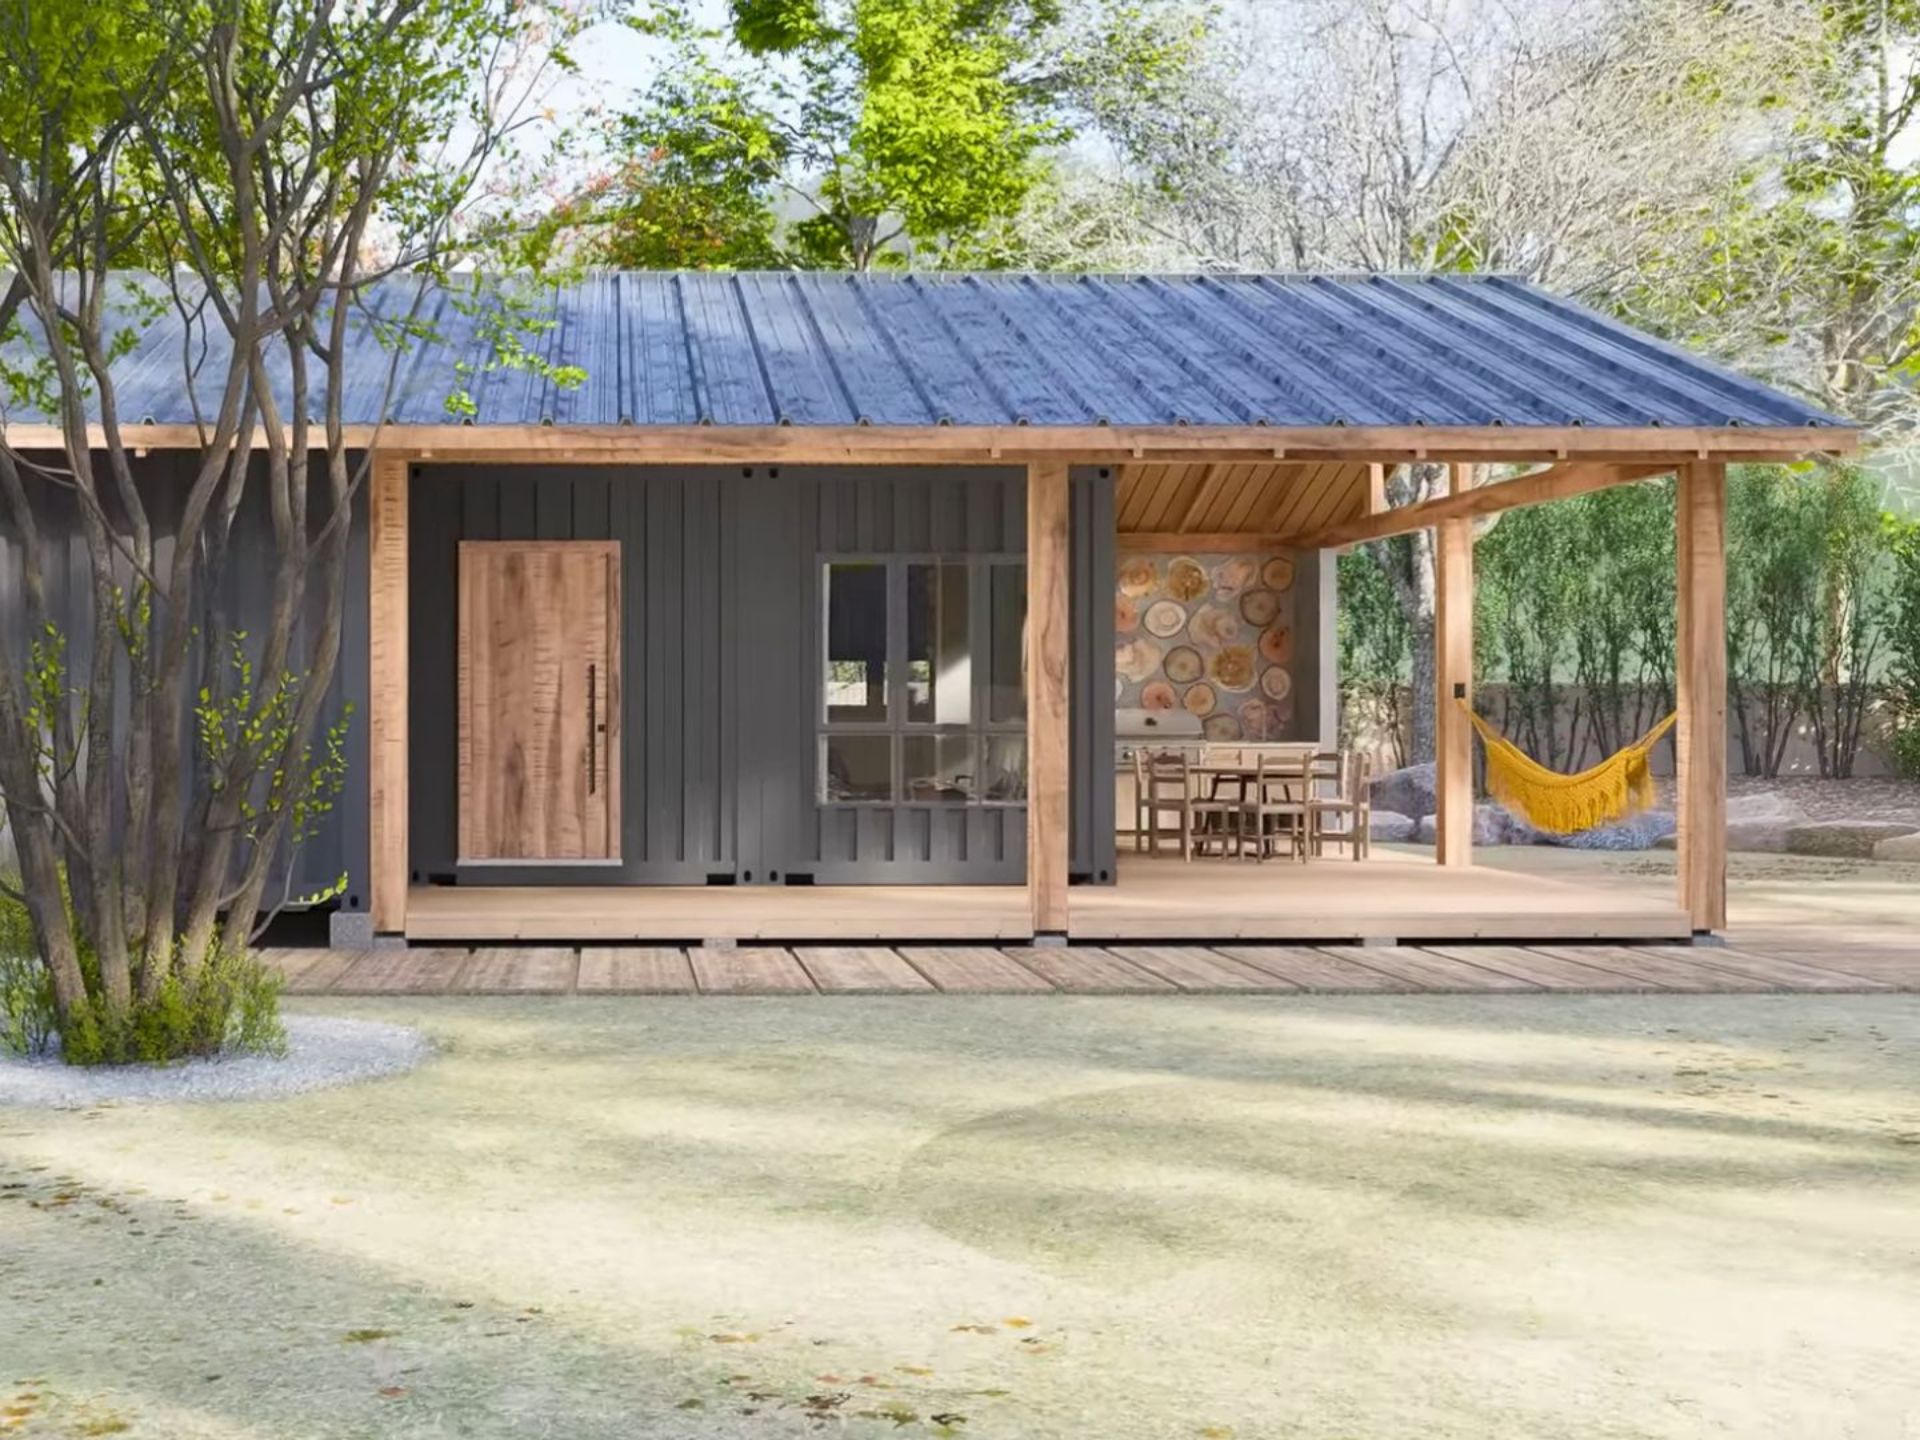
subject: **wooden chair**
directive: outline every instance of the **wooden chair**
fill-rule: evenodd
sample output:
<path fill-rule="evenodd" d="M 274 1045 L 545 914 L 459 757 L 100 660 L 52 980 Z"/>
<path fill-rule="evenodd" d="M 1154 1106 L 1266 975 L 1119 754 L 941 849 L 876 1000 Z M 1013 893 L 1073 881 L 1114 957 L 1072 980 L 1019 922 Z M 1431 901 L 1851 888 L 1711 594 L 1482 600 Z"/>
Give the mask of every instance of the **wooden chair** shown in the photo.
<path fill-rule="evenodd" d="M 1347 845 L 1354 861 L 1364 859 L 1370 852 L 1370 761 L 1366 753 L 1348 750 L 1337 757 L 1336 782 L 1331 795 L 1310 794 L 1309 801 L 1311 842 L 1314 855 L 1321 855 L 1327 843 Z M 1343 822 L 1337 829 L 1329 825 L 1329 821 Z"/>
<path fill-rule="evenodd" d="M 1229 818 L 1235 807 L 1223 800 L 1195 795 L 1192 762 L 1184 752 L 1148 755 L 1138 748 L 1134 751 L 1136 778 L 1136 850 L 1140 849 L 1143 835 L 1148 855 L 1158 856 L 1162 815 L 1175 816 L 1182 860 L 1191 860 L 1197 845 L 1203 852 L 1209 844 L 1219 844 L 1223 852 L 1227 843 L 1234 838 Z"/>
<path fill-rule="evenodd" d="M 1308 858 L 1309 799 L 1310 771 L 1297 760 L 1262 753 L 1259 757 L 1250 793 L 1240 804 L 1236 853 L 1243 854 L 1246 840 L 1253 840 L 1257 860 L 1264 861 L 1284 836 L 1293 857 L 1303 861 Z"/>

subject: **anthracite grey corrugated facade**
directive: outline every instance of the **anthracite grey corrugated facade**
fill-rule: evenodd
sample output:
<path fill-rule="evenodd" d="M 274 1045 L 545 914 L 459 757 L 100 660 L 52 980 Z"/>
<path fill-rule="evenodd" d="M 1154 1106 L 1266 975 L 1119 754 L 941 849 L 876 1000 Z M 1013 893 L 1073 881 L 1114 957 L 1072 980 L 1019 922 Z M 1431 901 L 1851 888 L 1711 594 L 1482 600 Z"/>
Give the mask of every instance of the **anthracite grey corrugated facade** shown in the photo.
<path fill-rule="evenodd" d="M 522 288 L 522 298 L 543 326 L 521 338 L 547 362 L 584 369 L 585 382 L 568 389 L 524 368 L 501 368 L 475 314 L 491 307 L 406 277 L 385 281 L 364 297 L 367 310 L 391 321 L 413 316 L 435 337 L 395 356 L 358 320 L 345 405 L 347 423 L 449 424 L 448 395 L 465 387 L 478 425 L 1080 426 L 1846 426 L 1849 422 L 1533 286 L 1505 277 L 1192 276 L 625 272 L 596 274 L 564 290 Z M 162 424 L 192 423 L 194 411 L 181 380 L 182 324 L 170 309 L 115 368 L 122 416 Z M 221 328 L 209 311 L 197 331 L 209 410 L 226 369 Z"/>

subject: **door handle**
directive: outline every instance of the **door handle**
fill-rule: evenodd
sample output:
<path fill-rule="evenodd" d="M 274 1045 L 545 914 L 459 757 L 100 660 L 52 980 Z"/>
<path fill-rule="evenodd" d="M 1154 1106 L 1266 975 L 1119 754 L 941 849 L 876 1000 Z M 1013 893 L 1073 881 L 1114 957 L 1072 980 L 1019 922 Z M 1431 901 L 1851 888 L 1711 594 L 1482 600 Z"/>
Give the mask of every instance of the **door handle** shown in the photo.
<path fill-rule="evenodd" d="M 602 732 L 597 719 L 597 664 L 590 663 L 588 669 L 587 699 L 589 746 L 588 751 L 589 795 L 597 792 L 597 757 L 599 745 L 598 735 Z"/>

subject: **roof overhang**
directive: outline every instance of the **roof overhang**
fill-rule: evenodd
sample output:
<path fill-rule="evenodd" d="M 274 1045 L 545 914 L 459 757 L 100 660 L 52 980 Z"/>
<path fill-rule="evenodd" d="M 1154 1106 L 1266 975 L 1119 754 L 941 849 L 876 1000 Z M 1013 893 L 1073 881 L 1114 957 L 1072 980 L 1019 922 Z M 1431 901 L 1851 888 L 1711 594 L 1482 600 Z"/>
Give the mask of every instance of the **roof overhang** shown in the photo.
<path fill-rule="evenodd" d="M 390 450 L 421 458 L 456 457 L 526 463 L 970 463 L 1048 458 L 1106 465 L 1149 460 L 1336 461 L 1397 464 L 1411 461 L 1492 462 L 1589 460 L 1618 462 L 1777 461 L 1858 451 L 1859 431 L 1841 426 L 1620 427 L 1208 426 L 585 426 L 397 425 L 344 427 L 349 448 Z M 137 450 L 202 449 L 206 438 L 195 426 L 131 424 L 120 427 L 120 443 Z M 57 449 L 64 443 L 59 428 L 43 424 L 0 425 L 0 439 L 16 450 Z M 106 435 L 92 426 L 89 443 L 104 448 Z"/>

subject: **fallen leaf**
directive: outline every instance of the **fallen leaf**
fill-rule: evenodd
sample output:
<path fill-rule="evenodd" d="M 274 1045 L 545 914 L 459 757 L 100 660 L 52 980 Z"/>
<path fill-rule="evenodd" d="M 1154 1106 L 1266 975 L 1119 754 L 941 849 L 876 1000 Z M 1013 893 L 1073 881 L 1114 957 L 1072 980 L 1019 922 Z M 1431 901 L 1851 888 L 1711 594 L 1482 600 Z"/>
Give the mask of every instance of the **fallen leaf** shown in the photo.
<path fill-rule="evenodd" d="M 1021 1316 L 1006 1317 L 1002 1323 L 1009 1328 L 1016 1329 L 1032 1328 L 1033 1322 L 1028 1318 Z"/>
<path fill-rule="evenodd" d="M 931 1367 L 916 1366 L 903 1364 L 895 1367 L 898 1372 L 921 1377 L 930 1376 L 935 1372 Z"/>
<path fill-rule="evenodd" d="M 390 1385 L 381 1388 L 377 1391 L 378 1395 L 387 1399 L 397 1399 L 405 1396 L 408 1392 L 406 1387 Z"/>
<path fill-rule="evenodd" d="M 342 1337 L 342 1342 L 355 1344 L 368 1343 L 392 1337 L 396 1332 L 384 1329 L 370 1328 L 349 1330 Z"/>

